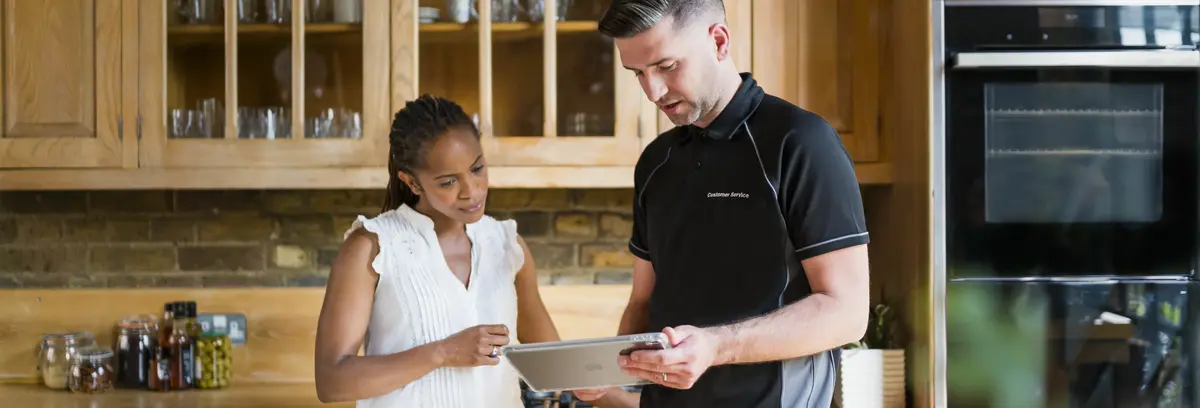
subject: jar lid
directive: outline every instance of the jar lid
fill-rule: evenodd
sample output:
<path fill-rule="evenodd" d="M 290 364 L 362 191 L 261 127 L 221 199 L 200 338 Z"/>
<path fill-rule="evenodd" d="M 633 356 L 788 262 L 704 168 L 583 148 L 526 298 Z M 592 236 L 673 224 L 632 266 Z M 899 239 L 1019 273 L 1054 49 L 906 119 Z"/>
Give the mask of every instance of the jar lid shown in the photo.
<path fill-rule="evenodd" d="M 153 328 L 157 322 L 156 316 L 146 315 L 130 315 L 123 318 L 118 325 L 120 328 L 139 329 L 148 329 Z"/>
<path fill-rule="evenodd" d="M 84 331 L 79 332 L 49 333 L 43 335 L 43 342 L 74 342 L 82 340 L 95 341 L 92 333 Z"/>
<path fill-rule="evenodd" d="M 78 351 L 74 354 L 73 358 L 78 361 L 82 361 L 86 360 L 91 361 L 98 361 L 111 358 L 113 357 L 113 353 L 110 349 L 102 347 L 90 347 Z"/>

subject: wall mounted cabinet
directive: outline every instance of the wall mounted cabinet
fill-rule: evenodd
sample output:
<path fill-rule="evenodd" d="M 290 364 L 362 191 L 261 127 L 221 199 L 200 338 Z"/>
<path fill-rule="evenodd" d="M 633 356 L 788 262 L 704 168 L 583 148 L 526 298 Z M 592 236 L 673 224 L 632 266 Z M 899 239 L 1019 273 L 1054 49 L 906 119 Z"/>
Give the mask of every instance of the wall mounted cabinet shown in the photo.
<path fill-rule="evenodd" d="M 494 187 L 629 187 L 640 150 L 669 124 L 645 98 L 635 77 L 622 68 L 613 41 L 598 33 L 596 24 L 610 0 L 191 0 L 169 1 L 109 0 L 2 0 L 3 41 L 0 47 L 4 79 L 0 88 L 0 189 L 261 188 L 381 188 L 387 181 L 386 162 L 391 114 L 421 93 L 439 94 L 459 102 L 480 126 Z M 767 89 L 824 116 L 837 126 L 857 162 L 863 183 L 887 183 L 888 171 L 878 140 L 878 29 L 870 22 L 878 12 L 867 0 L 726 0 L 738 66 L 753 70 Z"/>
<path fill-rule="evenodd" d="M 769 91 L 825 118 L 840 134 L 849 153 L 856 163 L 874 163 L 882 161 L 880 128 L 883 64 L 881 44 L 887 31 L 886 20 L 879 18 L 887 2 L 876 0 L 756 0 L 753 12 L 753 68 Z"/>
<path fill-rule="evenodd" d="M 390 123 L 389 88 L 389 5 L 387 0 L 365 0 L 312 2 L 323 7 L 308 11 L 305 1 L 296 1 L 302 7 L 276 7 L 284 1 L 236 1 L 192 0 L 183 2 L 139 1 L 140 22 L 141 136 L 140 163 L 142 168 L 344 168 L 386 164 L 387 132 Z M 332 13 L 344 3 L 353 3 L 354 13 Z"/>
<path fill-rule="evenodd" d="M 465 6 L 474 2 L 465 0 L 447 0 L 419 8 L 415 21 L 406 14 L 412 9 L 404 7 L 395 15 L 403 20 L 398 25 L 417 24 L 416 85 L 413 94 L 430 93 L 448 96 L 479 117 L 489 163 L 494 167 L 533 167 L 576 166 L 601 167 L 634 165 L 640 148 L 638 123 L 641 94 L 636 80 L 621 67 L 612 40 L 598 33 L 596 23 L 609 3 L 605 1 L 539 0 L 479 2 L 479 10 L 464 16 L 454 16 L 455 4 Z M 436 10 L 437 18 L 419 15 Z"/>
<path fill-rule="evenodd" d="M 125 40 L 137 32 L 129 29 L 137 18 L 127 13 L 121 0 L 60 0 L 26 1 L 6 0 L 0 8 L 0 21 L 3 25 L 3 39 L 0 43 L 0 64 L 3 68 L 0 91 L 0 169 L 63 168 L 118 168 L 136 166 L 136 141 L 124 133 L 123 118 L 136 118 L 136 111 L 123 104 L 124 83 L 136 83 L 136 77 L 130 76 L 122 53 Z"/>

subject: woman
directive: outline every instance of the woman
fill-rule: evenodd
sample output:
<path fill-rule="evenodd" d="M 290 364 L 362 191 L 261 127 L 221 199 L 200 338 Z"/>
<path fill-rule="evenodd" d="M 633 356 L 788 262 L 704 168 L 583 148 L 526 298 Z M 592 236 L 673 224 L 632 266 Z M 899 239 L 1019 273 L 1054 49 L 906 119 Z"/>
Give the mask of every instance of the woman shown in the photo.
<path fill-rule="evenodd" d="M 499 347 L 509 343 L 513 329 L 521 343 L 553 341 L 559 337 L 539 295 L 534 262 L 513 221 L 498 221 L 483 214 L 489 182 L 477 128 L 460 106 L 446 99 L 426 95 L 408 103 L 395 116 L 390 133 L 389 180 L 383 212 L 374 218 L 358 217 L 348 232 L 330 273 L 317 331 L 315 371 L 318 398 L 324 402 L 358 400 L 358 407 L 522 407 L 518 375 L 499 358 Z M 357 355 L 364 343 L 365 355 Z"/>

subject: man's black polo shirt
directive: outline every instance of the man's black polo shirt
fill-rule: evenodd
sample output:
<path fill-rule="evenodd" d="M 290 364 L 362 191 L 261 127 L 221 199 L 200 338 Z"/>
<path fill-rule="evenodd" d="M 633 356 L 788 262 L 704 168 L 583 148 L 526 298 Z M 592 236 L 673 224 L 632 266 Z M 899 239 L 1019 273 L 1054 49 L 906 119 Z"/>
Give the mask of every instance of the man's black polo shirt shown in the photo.
<path fill-rule="evenodd" d="M 656 331 L 675 325 L 714 326 L 764 315 L 812 293 L 799 261 L 836 250 L 869 242 L 859 188 L 851 160 L 835 130 L 820 117 L 763 91 L 750 74 L 742 74 L 743 82 L 730 103 L 708 127 L 680 126 L 662 134 L 643 151 L 635 170 L 634 227 L 629 251 L 653 264 L 656 278 L 649 304 L 649 330 Z M 811 356 L 779 362 L 711 367 L 689 391 L 650 386 L 643 390 L 641 407 L 799 408 L 830 407 L 838 358 L 832 350 Z"/>

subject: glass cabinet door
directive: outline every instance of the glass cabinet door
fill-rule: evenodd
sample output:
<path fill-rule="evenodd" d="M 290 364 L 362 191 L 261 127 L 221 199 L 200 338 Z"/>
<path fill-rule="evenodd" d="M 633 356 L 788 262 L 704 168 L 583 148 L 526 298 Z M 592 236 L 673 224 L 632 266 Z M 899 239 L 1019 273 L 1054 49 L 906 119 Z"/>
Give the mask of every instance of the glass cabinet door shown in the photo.
<path fill-rule="evenodd" d="M 621 67 L 613 42 L 597 31 L 597 23 L 610 2 L 606 0 L 413 0 L 419 5 L 412 17 L 418 21 L 419 93 L 432 93 L 455 100 L 478 119 L 490 165 L 509 166 L 627 166 L 635 163 L 641 146 L 638 122 L 642 95 L 635 77 Z"/>
<path fill-rule="evenodd" d="M 352 167 L 385 164 L 389 115 L 389 0 L 168 0 L 141 2 L 142 132 L 141 165 L 157 167 Z"/>

